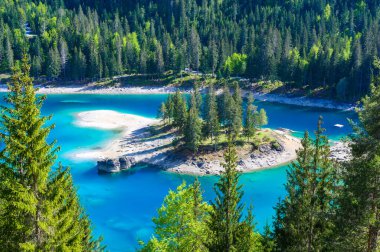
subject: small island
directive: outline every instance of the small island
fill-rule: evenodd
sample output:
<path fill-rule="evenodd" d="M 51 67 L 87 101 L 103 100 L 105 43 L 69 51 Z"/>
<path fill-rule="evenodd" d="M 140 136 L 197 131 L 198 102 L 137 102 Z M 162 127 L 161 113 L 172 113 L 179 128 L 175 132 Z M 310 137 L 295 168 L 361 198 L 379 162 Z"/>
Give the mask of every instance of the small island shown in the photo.
<path fill-rule="evenodd" d="M 73 154 L 73 157 L 80 159 L 89 159 L 98 160 L 100 165 L 98 167 L 99 171 L 112 173 L 128 169 L 132 166 L 139 163 L 145 163 L 157 166 L 165 170 L 178 173 L 203 175 L 208 174 L 218 174 L 222 171 L 223 151 L 225 144 L 221 140 L 220 147 L 216 152 L 210 144 L 210 140 L 205 140 L 203 145 L 199 149 L 196 155 L 185 148 L 177 148 L 181 144 L 177 139 L 177 133 L 173 130 L 168 130 L 159 120 L 146 118 L 129 114 L 124 114 L 109 110 L 95 110 L 76 114 L 77 118 L 76 125 L 83 127 L 90 127 L 121 131 L 117 138 L 112 140 L 100 149 L 80 151 Z M 267 129 L 262 129 L 257 133 L 256 138 L 261 142 L 255 149 L 251 145 L 246 143 L 238 147 L 240 160 L 238 166 L 240 171 L 246 172 L 273 167 L 289 162 L 295 159 L 296 155 L 296 151 L 300 146 L 300 141 L 298 138 L 291 136 L 291 132 L 284 129 L 275 130 Z M 128 165 L 124 166 L 120 159 L 125 160 Z"/>
<path fill-rule="evenodd" d="M 137 164 L 145 164 L 154 165 L 166 171 L 184 174 L 204 175 L 209 174 L 220 174 L 223 170 L 223 154 L 229 136 L 236 146 L 239 158 L 238 170 L 242 172 L 249 172 L 278 166 L 293 161 L 297 156 L 296 152 L 301 146 L 300 139 L 293 136 L 291 131 L 283 128 L 275 130 L 263 127 L 269 122 L 264 110 L 253 105 L 253 96 L 249 95 L 245 103 L 240 88 L 237 82 L 230 86 L 225 85 L 221 91 L 216 92 L 213 86 L 208 87 L 206 93 L 202 95 L 196 85 L 191 94 L 184 95 L 178 91 L 169 95 L 167 101 L 162 104 L 158 114 L 159 119 L 154 119 L 107 110 L 97 110 L 78 113 L 76 124 L 81 127 L 90 127 L 118 131 L 117 137 L 100 148 L 72 153 L 73 158 L 97 160 L 98 172 L 113 173 L 129 169 Z M 340 159 L 347 154 L 342 152 L 339 146 L 334 148 L 333 158 Z"/>

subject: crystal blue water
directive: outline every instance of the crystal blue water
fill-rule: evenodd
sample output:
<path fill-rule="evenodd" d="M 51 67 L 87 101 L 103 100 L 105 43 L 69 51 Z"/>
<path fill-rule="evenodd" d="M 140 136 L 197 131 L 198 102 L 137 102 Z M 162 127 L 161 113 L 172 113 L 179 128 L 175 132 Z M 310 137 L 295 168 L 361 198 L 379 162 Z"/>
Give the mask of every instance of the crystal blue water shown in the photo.
<path fill-rule="evenodd" d="M 68 153 L 84 148 L 97 148 L 111 138 L 116 136 L 117 132 L 76 127 L 73 123 L 75 119 L 75 113 L 91 110 L 108 109 L 149 117 L 155 117 L 160 103 L 166 99 L 166 95 L 69 95 L 49 95 L 43 107 L 43 114 L 54 114 L 52 121 L 57 126 L 50 135 L 50 139 L 57 139 L 62 149 L 59 155 L 59 161 L 71 167 L 75 185 L 78 189 L 81 201 L 90 217 L 94 226 L 95 233 L 104 236 L 104 242 L 110 251 L 134 251 L 138 246 L 137 240 L 141 239 L 146 240 L 151 236 L 153 227 L 151 219 L 156 213 L 169 189 L 174 189 L 184 180 L 190 182 L 194 180 L 193 176 L 172 174 L 160 171 L 153 167 L 141 166 L 127 172 L 110 175 L 98 175 L 94 162 L 87 162 L 72 160 L 68 157 Z M 324 117 L 324 125 L 330 138 L 337 139 L 350 133 L 350 128 L 347 122 L 347 118 L 356 119 L 356 115 L 352 112 L 302 107 L 264 102 L 256 102 L 259 107 L 266 109 L 269 119 L 269 128 L 285 127 L 296 131 L 296 135 L 300 136 L 304 130 L 314 131 L 319 115 Z M 266 223 L 272 221 L 273 207 L 285 193 L 283 185 L 286 180 L 286 166 L 242 175 L 241 180 L 245 192 L 243 201 L 247 204 L 253 204 L 258 229 L 261 230 Z M 218 177 L 214 176 L 200 177 L 205 200 L 211 200 L 214 196 L 212 188 Z M 334 124 L 344 124 L 343 128 L 334 127 Z"/>

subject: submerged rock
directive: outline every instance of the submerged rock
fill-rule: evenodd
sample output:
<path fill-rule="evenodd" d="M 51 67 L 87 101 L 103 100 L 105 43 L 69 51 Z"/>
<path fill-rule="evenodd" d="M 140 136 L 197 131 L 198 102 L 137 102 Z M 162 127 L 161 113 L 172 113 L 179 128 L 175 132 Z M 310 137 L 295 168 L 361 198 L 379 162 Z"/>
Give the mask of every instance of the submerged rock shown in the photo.
<path fill-rule="evenodd" d="M 131 157 L 124 157 L 126 156 L 118 158 L 112 159 L 105 159 L 97 161 L 97 164 L 98 172 L 113 173 L 119 172 L 123 170 L 126 170 L 130 168 L 134 165 L 136 164 L 135 158 Z"/>

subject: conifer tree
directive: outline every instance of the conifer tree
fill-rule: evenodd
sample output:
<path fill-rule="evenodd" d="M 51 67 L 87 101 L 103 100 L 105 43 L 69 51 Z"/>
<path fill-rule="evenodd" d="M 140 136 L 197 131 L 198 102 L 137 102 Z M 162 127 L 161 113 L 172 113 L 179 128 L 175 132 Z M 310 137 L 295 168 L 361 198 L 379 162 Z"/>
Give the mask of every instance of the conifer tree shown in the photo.
<path fill-rule="evenodd" d="M 165 103 L 165 106 L 167 114 L 168 123 L 171 124 L 174 116 L 174 106 L 173 95 L 170 94 L 167 99 Z"/>
<path fill-rule="evenodd" d="M 168 117 L 168 113 L 167 109 L 166 104 L 167 103 L 163 102 L 162 103 L 159 110 L 158 117 L 162 119 L 163 123 L 166 124 L 167 122 Z"/>
<path fill-rule="evenodd" d="M 186 125 L 187 115 L 187 105 L 185 99 L 178 90 L 177 90 L 173 97 L 173 125 L 179 129 L 181 133 L 183 133 Z"/>
<path fill-rule="evenodd" d="M 244 130 L 244 135 L 247 137 L 248 141 L 249 142 L 252 136 L 253 137 L 255 133 L 255 131 L 254 114 L 256 110 L 256 108 L 253 104 L 254 100 L 253 95 L 254 94 L 250 93 L 248 99 L 248 103 L 246 111 L 245 121 Z"/>
<path fill-rule="evenodd" d="M 380 248 L 380 190 L 380 115 L 379 111 L 380 107 L 380 75 L 372 77 L 371 94 L 362 99 L 362 109 L 358 110 L 360 124 L 353 124 L 355 133 L 351 137 L 352 142 L 351 147 L 353 157 L 351 161 L 347 163 L 343 166 L 342 179 L 342 189 L 337 216 L 338 247 L 342 250 L 365 251 L 371 252 L 378 251 Z M 380 69 L 380 61 L 375 59 L 375 68 Z"/>
<path fill-rule="evenodd" d="M 204 134 L 206 138 L 210 137 L 211 141 L 214 145 L 214 150 L 216 150 L 218 141 L 219 129 L 220 128 L 218 116 L 217 105 L 216 95 L 215 93 L 214 86 L 211 84 L 208 91 L 207 98 L 207 108 L 205 120 L 205 127 Z"/>
<path fill-rule="evenodd" d="M 40 111 L 43 101 L 43 97 L 37 97 L 29 73 L 30 69 L 26 54 L 22 61 L 22 70 L 15 68 L 11 84 L 7 85 L 10 91 L 5 100 L 8 106 L 2 106 L 1 129 L 0 139 L 4 147 L 0 153 L 0 200 L 1 204 L 0 211 L 0 241 L 2 248 L 6 251 L 39 251 L 60 250 L 83 251 L 92 249 L 90 242 L 92 238 L 90 232 L 84 232 L 84 224 L 89 222 L 80 207 L 69 175 L 64 171 L 58 171 L 56 175 L 48 177 L 55 162 L 58 149 L 55 145 L 55 141 L 48 143 L 47 138 L 53 125 L 44 127 L 50 117 L 41 116 Z M 60 176 L 66 179 L 60 180 Z"/>
<path fill-rule="evenodd" d="M 202 108 L 202 102 L 203 104 L 202 93 L 201 95 L 200 90 L 198 82 L 196 82 L 195 81 L 193 90 L 196 102 L 197 109 L 201 116 Z"/>
<path fill-rule="evenodd" d="M 191 104 L 189 112 L 188 111 L 187 116 L 186 127 L 184 132 L 185 138 L 184 136 L 185 142 L 187 147 L 194 152 L 197 152 L 199 146 L 201 142 L 202 136 L 202 122 L 199 116 L 199 111 L 198 113 L 196 98 L 194 93 L 192 93 L 191 100 Z"/>
<path fill-rule="evenodd" d="M 240 134 L 242 125 L 242 96 L 239 84 L 238 82 L 234 82 L 234 88 L 233 101 L 234 99 L 233 113 L 231 131 L 230 131 L 234 140 L 236 141 Z"/>
<path fill-rule="evenodd" d="M 302 142 L 302 147 L 297 153 L 297 160 L 292 163 L 287 172 L 288 180 L 286 186 L 286 190 L 288 194 L 276 207 L 276 219 L 274 225 L 275 229 L 274 232 L 278 250 L 283 251 L 319 251 L 326 250 L 329 245 L 328 239 L 332 234 L 332 218 L 333 210 L 331 204 L 334 198 L 336 178 L 333 169 L 333 163 L 329 158 L 330 151 L 327 137 L 323 135 L 322 120 L 320 117 L 318 124 L 318 128 L 315 132 L 315 140 L 313 141 L 309 136 L 308 132 L 305 132 Z"/>
<path fill-rule="evenodd" d="M 219 180 L 215 185 L 216 200 L 212 204 L 212 210 L 210 213 L 210 220 L 208 224 L 210 229 L 211 235 L 208 241 L 207 246 L 210 251 L 255 251 L 260 245 L 260 241 L 255 241 L 257 237 L 253 232 L 253 221 L 252 213 L 250 212 L 245 220 L 242 221 L 242 213 L 244 206 L 241 202 L 243 194 L 242 187 L 239 183 L 239 174 L 237 170 L 237 156 L 236 151 L 230 138 L 227 149 L 224 155 L 225 162 L 223 165 L 225 169 Z"/>
<path fill-rule="evenodd" d="M 260 127 L 262 127 L 268 124 L 268 118 L 265 110 L 264 109 L 260 109 L 259 115 L 260 123 Z"/>
<path fill-rule="evenodd" d="M 220 118 L 222 126 L 227 128 L 229 132 L 231 132 L 235 113 L 236 111 L 235 102 L 228 86 L 225 83 L 223 90 L 222 100 L 221 100 L 219 112 L 220 112 Z"/>

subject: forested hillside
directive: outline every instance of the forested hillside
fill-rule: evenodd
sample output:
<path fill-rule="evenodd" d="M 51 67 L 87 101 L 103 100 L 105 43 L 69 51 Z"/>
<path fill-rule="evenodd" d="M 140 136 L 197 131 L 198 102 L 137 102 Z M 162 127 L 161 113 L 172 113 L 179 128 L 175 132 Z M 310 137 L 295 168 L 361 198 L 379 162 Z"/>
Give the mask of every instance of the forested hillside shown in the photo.
<path fill-rule="evenodd" d="M 207 73 L 214 73 L 220 76 L 244 76 L 254 79 L 274 79 L 284 81 L 291 87 L 306 87 L 310 89 L 324 88 L 331 91 L 331 96 L 341 99 L 356 99 L 368 91 L 372 71 L 371 65 L 380 48 L 379 24 L 380 16 L 380 1 L 346 0 L 289 0 L 285 1 L 243 0 L 132 0 L 93 1 L 89 0 L 48 0 L 44 1 L 22 0 L 0 0 L 0 72 L 7 72 L 26 49 L 29 54 L 32 64 L 32 74 L 36 77 L 45 76 L 51 79 L 82 80 L 93 80 L 128 73 L 162 73 L 168 70 L 178 71 L 185 68 L 189 68 Z"/>

